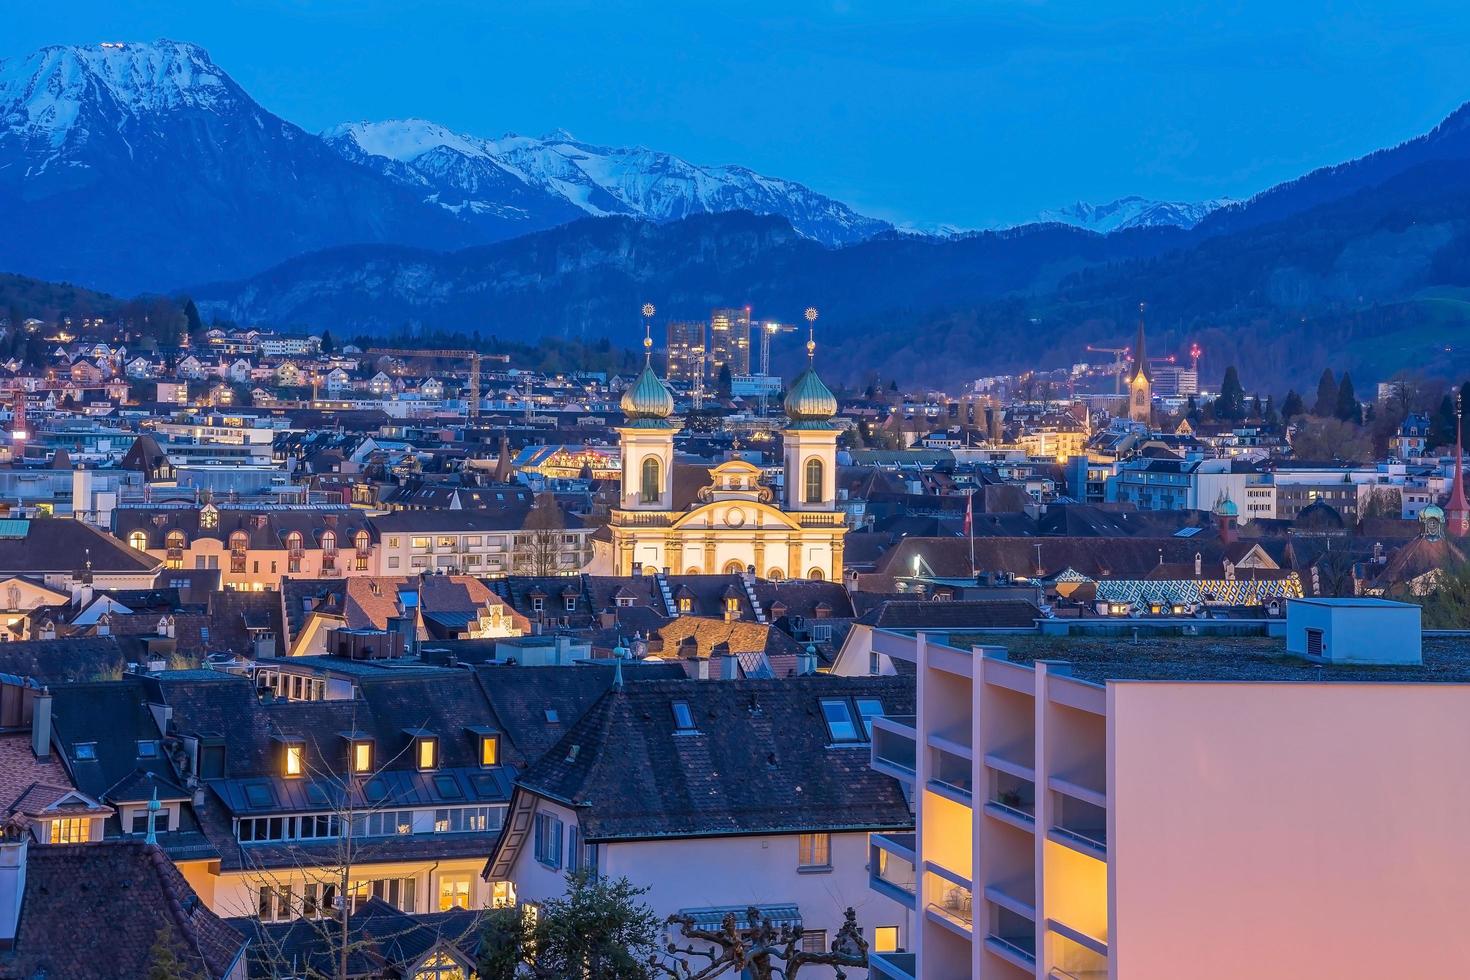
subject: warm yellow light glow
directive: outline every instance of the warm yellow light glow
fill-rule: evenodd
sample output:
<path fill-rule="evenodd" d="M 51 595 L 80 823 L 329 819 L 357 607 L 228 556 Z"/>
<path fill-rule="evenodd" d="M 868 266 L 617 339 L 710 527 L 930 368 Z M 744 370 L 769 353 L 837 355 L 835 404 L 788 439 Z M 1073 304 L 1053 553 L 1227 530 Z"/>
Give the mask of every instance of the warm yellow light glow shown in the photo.
<path fill-rule="evenodd" d="M 875 928 L 872 949 L 876 952 L 882 953 L 898 951 L 898 926 L 881 926 Z"/>
<path fill-rule="evenodd" d="M 372 743 L 365 741 L 358 741 L 353 743 L 353 772 L 358 773 L 365 773 L 370 771 L 372 767 Z"/>
<path fill-rule="evenodd" d="M 435 739 L 426 737 L 418 740 L 418 768 L 422 770 L 433 769 L 437 767 L 437 744 Z"/>
<path fill-rule="evenodd" d="M 481 765 L 486 767 L 499 765 L 498 752 L 498 736 L 488 735 L 481 738 Z"/>
<path fill-rule="evenodd" d="M 51 821 L 49 839 L 51 844 L 62 844 L 87 842 L 90 838 L 89 829 L 89 820 L 85 818 L 65 818 Z"/>
<path fill-rule="evenodd" d="M 285 774 L 289 777 L 302 776 L 304 768 L 304 747 L 299 745 L 287 745 L 285 759 Z"/>

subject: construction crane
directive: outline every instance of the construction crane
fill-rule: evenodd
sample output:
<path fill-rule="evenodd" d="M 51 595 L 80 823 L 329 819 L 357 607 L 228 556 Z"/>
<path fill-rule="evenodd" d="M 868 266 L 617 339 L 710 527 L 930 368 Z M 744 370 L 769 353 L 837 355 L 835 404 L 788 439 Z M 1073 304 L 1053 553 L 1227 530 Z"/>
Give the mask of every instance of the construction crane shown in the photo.
<path fill-rule="evenodd" d="M 468 410 L 468 416 L 471 421 L 477 421 L 480 413 L 480 381 L 482 360 L 496 361 L 508 364 L 510 360 L 509 354 L 484 354 L 478 351 L 455 349 L 418 349 L 384 348 L 375 347 L 368 350 L 369 355 L 387 356 L 407 358 L 427 358 L 469 361 L 469 384 L 470 394 Z"/>
<path fill-rule="evenodd" d="M 765 321 L 760 324 L 761 335 L 760 366 L 760 374 L 769 376 L 770 370 L 770 349 L 772 341 L 775 335 L 781 333 L 790 333 L 796 331 L 796 326 L 792 324 L 785 324 L 774 321 Z"/>
<path fill-rule="evenodd" d="M 1131 360 L 1131 347 L 1116 348 L 1087 345 L 1086 350 L 1090 352 L 1098 352 L 1114 354 L 1113 372 L 1115 380 L 1115 394 L 1122 394 L 1122 379 Z"/>
<path fill-rule="evenodd" d="M 1191 359 L 1191 369 L 1197 373 L 1199 362 L 1203 352 L 1198 342 L 1191 344 L 1189 351 L 1189 355 Z"/>

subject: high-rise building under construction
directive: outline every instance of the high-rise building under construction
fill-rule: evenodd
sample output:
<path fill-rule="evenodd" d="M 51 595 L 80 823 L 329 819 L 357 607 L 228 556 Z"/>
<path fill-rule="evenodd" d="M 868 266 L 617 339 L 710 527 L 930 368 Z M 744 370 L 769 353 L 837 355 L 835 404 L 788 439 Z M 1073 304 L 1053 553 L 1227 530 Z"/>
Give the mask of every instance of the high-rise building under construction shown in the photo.
<path fill-rule="evenodd" d="M 727 366 L 732 376 L 749 375 L 751 371 L 751 330 L 750 307 L 738 308 L 720 308 L 712 311 L 710 324 L 709 365 L 711 376 L 717 376 L 721 368 Z"/>
<path fill-rule="evenodd" d="M 668 324 L 667 337 L 667 379 L 671 382 L 683 382 L 692 386 L 704 378 L 707 350 L 706 334 L 707 326 L 704 321 L 672 321 Z"/>

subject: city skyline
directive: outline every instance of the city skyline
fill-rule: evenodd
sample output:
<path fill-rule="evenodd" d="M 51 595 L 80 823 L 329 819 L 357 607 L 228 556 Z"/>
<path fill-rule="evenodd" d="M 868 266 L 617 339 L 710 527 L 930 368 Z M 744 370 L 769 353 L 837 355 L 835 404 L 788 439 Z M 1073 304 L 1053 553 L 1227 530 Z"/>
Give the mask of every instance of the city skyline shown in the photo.
<path fill-rule="evenodd" d="M 870 215 L 903 224 L 979 227 L 1017 222 L 1078 200 L 1098 205 L 1128 194 L 1176 202 L 1238 197 L 1421 133 L 1470 97 L 1470 69 L 1455 56 L 1452 31 L 1428 28 L 1463 16 L 1446 3 L 1344 14 L 1323 3 L 1282 9 L 1251 2 L 1226 11 L 1179 7 L 1160 15 L 1114 4 L 1106 14 L 1043 4 L 1006 4 L 975 12 L 943 3 L 895 10 L 842 2 L 792 11 L 759 4 L 736 13 L 611 11 L 575 3 L 491 10 L 455 2 L 416 10 L 408 21 L 386 4 L 368 3 L 113 6 L 86 2 L 63 19 L 42 9 L 15 12 L 3 57 L 17 57 L 46 44 L 172 38 L 199 43 L 271 111 L 314 131 L 351 120 L 423 117 L 481 137 L 566 130 L 591 143 L 653 147 L 705 165 L 737 164 L 807 184 Z"/>

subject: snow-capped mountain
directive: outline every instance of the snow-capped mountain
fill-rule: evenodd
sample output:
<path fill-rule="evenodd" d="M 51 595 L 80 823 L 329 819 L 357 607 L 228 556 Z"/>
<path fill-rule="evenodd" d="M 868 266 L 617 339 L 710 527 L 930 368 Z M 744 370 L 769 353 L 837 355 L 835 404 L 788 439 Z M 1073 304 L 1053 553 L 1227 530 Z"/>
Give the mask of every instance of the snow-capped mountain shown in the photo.
<path fill-rule="evenodd" d="M 1094 205 L 1078 202 L 1066 207 L 1042 211 L 1035 221 L 1043 223 L 1059 223 L 1094 231 L 1104 234 L 1130 228 L 1168 226 L 1190 229 L 1212 212 L 1233 202 L 1229 198 L 1200 202 L 1167 202 L 1155 201 L 1136 196 L 1127 196 L 1102 205 Z"/>
<path fill-rule="evenodd" d="M 523 215 L 529 222 L 549 210 L 568 210 L 577 215 L 628 215 L 656 221 L 674 220 L 694 214 L 742 210 L 785 217 L 799 233 L 831 245 L 862 240 L 889 228 L 885 222 L 859 215 L 845 205 L 794 182 L 764 176 L 739 166 L 698 166 L 673 155 L 644 148 L 607 147 L 581 142 L 561 130 L 538 138 L 509 134 L 493 140 L 458 133 L 423 119 L 345 124 L 323 133 L 324 138 L 348 159 L 368 165 L 402 183 L 420 188 L 428 201 L 457 213 Z"/>
<path fill-rule="evenodd" d="M 125 292 L 170 289 L 194 282 L 245 275 L 306 251 L 353 242 L 464 246 L 486 238 L 392 182 L 347 161 L 316 137 L 263 109 L 196 45 L 163 40 L 155 42 L 46 47 L 23 57 L 0 59 L 0 210 L 6 234 L 0 235 L 0 268 Z"/>

